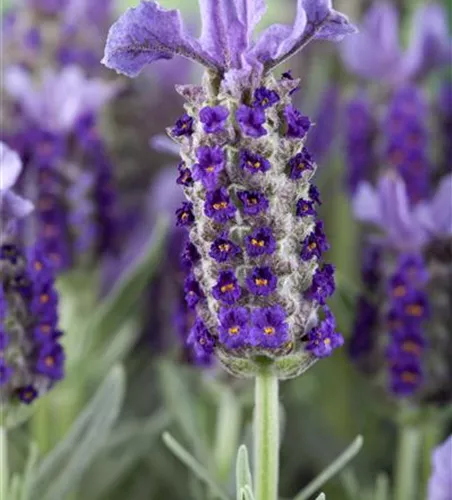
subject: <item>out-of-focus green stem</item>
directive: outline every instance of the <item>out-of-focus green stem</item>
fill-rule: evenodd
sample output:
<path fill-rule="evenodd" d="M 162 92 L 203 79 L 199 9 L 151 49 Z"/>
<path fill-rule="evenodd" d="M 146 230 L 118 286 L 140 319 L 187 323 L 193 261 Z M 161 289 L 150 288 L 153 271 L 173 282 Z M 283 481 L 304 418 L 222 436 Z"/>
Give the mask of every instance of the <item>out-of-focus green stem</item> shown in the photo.
<path fill-rule="evenodd" d="M 8 484 L 8 474 L 9 476 L 8 468 L 7 431 L 5 427 L 0 427 L 0 500 L 7 500 Z"/>
<path fill-rule="evenodd" d="M 422 440 L 422 434 L 420 426 L 400 423 L 399 428 L 399 437 L 395 477 L 394 494 L 394 500 L 417 500 L 419 492 L 420 455 Z"/>
<path fill-rule="evenodd" d="M 255 500 L 278 500 L 279 462 L 279 423 L 278 380 L 275 376 L 264 370 L 256 376 L 255 385 L 254 442 L 254 473 L 255 495 Z"/>
<path fill-rule="evenodd" d="M 431 458 L 433 449 L 437 446 L 440 440 L 442 430 L 438 420 L 433 416 L 425 422 L 423 430 L 422 462 L 421 491 L 426 492 L 428 482 L 431 472 Z"/>

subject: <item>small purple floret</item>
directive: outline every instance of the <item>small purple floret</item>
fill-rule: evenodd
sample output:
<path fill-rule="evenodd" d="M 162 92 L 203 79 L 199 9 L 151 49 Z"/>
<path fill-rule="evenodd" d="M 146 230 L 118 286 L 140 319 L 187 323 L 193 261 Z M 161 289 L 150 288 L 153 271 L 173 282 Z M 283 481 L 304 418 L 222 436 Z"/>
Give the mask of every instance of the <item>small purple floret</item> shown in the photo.
<path fill-rule="evenodd" d="M 277 284 L 277 278 L 268 266 L 262 267 L 255 267 L 251 273 L 247 276 L 246 280 L 246 284 L 250 291 L 254 294 L 260 296 L 267 296 L 274 292 L 276 288 Z"/>
<path fill-rule="evenodd" d="M 223 106 L 219 105 L 220 106 L 209 107 L 205 107 L 200 111 L 199 116 L 201 122 L 206 133 L 217 133 L 225 131 L 225 123 L 229 115 L 228 109 Z"/>
<path fill-rule="evenodd" d="M 243 205 L 243 211 L 245 215 L 250 215 L 252 216 L 257 215 L 261 212 L 265 212 L 269 206 L 269 202 L 267 198 L 261 193 L 257 191 L 241 191 L 236 194 Z"/>
<path fill-rule="evenodd" d="M 224 223 L 233 218 L 237 208 L 232 204 L 228 193 L 225 188 L 221 188 L 214 191 L 207 192 L 204 208 L 205 215 L 220 223 Z"/>
<path fill-rule="evenodd" d="M 252 345 L 264 348 L 275 348 L 282 347 L 288 340 L 288 326 L 286 322 L 286 314 L 284 310 L 281 306 L 277 305 L 266 308 L 261 308 L 253 310 L 251 316 L 251 323 L 252 325 L 250 338 Z"/>
<path fill-rule="evenodd" d="M 287 137 L 294 138 L 303 139 L 306 135 L 311 126 L 311 122 L 309 118 L 301 114 L 301 112 L 291 105 L 287 105 L 285 109 L 284 114 L 286 120 L 287 126 Z"/>
<path fill-rule="evenodd" d="M 210 248 L 209 254 L 212 258 L 218 262 L 222 263 L 232 259 L 236 256 L 241 253 L 240 247 L 230 240 L 226 235 L 222 235 L 214 240 Z"/>
<path fill-rule="evenodd" d="M 227 347 L 232 349 L 244 346 L 249 341 L 249 330 L 248 323 L 249 315 L 247 309 L 242 307 L 238 307 L 229 309 L 221 308 L 219 315 L 220 326 L 219 329 L 219 338 L 221 343 Z"/>
<path fill-rule="evenodd" d="M 245 243 L 247 254 L 252 257 L 257 257 L 263 255 L 269 255 L 273 254 L 276 249 L 276 242 L 273 236 L 271 228 L 267 227 L 263 227 L 254 229 L 251 234 L 247 235 L 245 238 Z"/>
<path fill-rule="evenodd" d="M 322 267 L 317 268 L 313 277 L 311 286 L 305 294 L 306 298 L 317 302 L 322 305 L 324 305 L 327 298 L 333 295 L 335 288 L 334 272 L 335 270 L 334 266 L 330 264 L 326 264 Z"/>
<path fill-rule="evenodd" d="M 193 168 L 193 177 L 194 179 L 202 182 L 203 186 L 207 189 L 215 189 L 219 176 L 225 165 L 225 154 L 221 147 L 217 146 L 212 147 L 202 146 L 196 150 L 196 156 L 198 161 Z"/>
<path fill-rule="evenodd" d="M 183 116 L 178 119 L 176 123 L 171 132 L 173 136 L 177 137 L 184 136 L 188 136 L 192 135 L 194 131 L 193 126 L 194 121 L 192 117 L 185 113 Z"/>
<path fill-rule="evenodd" d="M 264 157 L 258 154 L 252 152 L 248 150 L 241 150 L 239 156 L 239 165 L 242 169 L 246 170 L 252 174 L 260 172 L 264 172 L 268 171 L 271 167 L 270 162 Z"/>
<path fill-rule="evenodd" d="M 176 181 L 177 183 L 178 184 L 187 187 L 189 187 L 193 185 L 193 179 L 191 169 L 187 168 L 185 162 L 180 162 L 178 166 L 178 169 L 179 175 Z"/>
<path fill-rule="evenodd" d="M 245 134 L 251 137 L 258 138 L 263 136 L 267 134 L 266 130 L 263 126 L 266 120 L 265 112 L 260 108 L 255 108 L 244 105 L 241 105 L 236 112 L 236 118 L 239 123 L 242 130 Z"/>
<path fill-rule="evenodd" d="M 306 199 L 301 199 L 297 201 L 296 210 L 296 214 L 298 217 L 315 216 L 317 215 L 317 211 L 314 207 L 314 201 L 304 200 Z"/>
<path fill-rule="evenodd" d="M 183 227 L 192 225 L 194 223 L 195 219 L 193 212 L 193 204 L 190 202 L 183 202 L 181 207 L 176 212 L 176 226 L 180 226 Z"/>
<path fill-rule="evenodd" d="M 254 93 L 254 101 L 253 105 L 262 109 L 266 109 L 270 107 L 280 101 L 280 97 L 276 91 L 270 90 L 264 87 L 259 87 L 261 88 L 256 89 Z"/>
<path fill-rule="evenodd" d="M 305 349 L 319 358 L 329 357 L 332 354 L 333 350 L 343 345 L 344 340 L 341 334 L 336 331 L 336 323 L 333 315 L 327 307 L 324 307 L 325 315 L 325 319 L 317 326 L 312 329 L 308 334 L 308 342 Z"/>
<path fill-rule="evenodd" d="M 318 221 L 313 232 L 307 237 L 303 244 L 301 255 L 302 260 L 307 261 L 311 260 L 314 257 L 320 258 L 324 252 L 330 248 L 323 230 L 323 223 L 320 221 Z"/>
<path fill-rule="evenodd" d="M 185 299 L 187 304 L 190 309 L 194 309 L 200 300 L 204 298 L 204 295 L 197 280 L 190 274 L 186 279 L 184 285 Z"/>
<path fill-rule="evenodd" d="M 233 271 L 221 271 L 217 283 L 213 288 L 212 291 L 214 298 L 228 305 L 232 305 L 240 298 L 241 294 L 241 290 L 237 279 Z"/>
<path fill-rule="evenodd" d="M 288 165 L 289 163 L 290 170 L 289 177 L 293 180 L 297 180 L 301 178 L 306 171 L 314 171 L 314 164 L 312 156 L 307 149 L 303 147 L 302 151 L 290 159 Z"/>

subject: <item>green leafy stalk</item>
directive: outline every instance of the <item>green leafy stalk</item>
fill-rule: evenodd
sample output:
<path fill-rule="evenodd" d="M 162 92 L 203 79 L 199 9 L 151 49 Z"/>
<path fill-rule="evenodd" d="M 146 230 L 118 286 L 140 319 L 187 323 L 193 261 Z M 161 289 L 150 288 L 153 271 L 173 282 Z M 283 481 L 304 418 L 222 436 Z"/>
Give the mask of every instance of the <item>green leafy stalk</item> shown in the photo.
<path fill-rule="evenodd" d="M 422 439 L 420 428 L 416 425 L 404 424 L 399 425 L 399 438 L 395 480 L 394 500 L 416 500 L 419 492 L 419 483 L 418 483 L 420 463 L 420 451 Z"/>
<path fill-rule="evenodd" d="M 358 435 L 348 448 L 328 467 L 299 493 L 294 500 L 306 500 L 317 491 L 329 480 L 349 463 L 358 453 L 362 447 L 363 443 L 363 437 Z"/>
<path fill-rule="evenodd" d="M 254 442 L 254 470 L 255 496 L 256 500 L 277 500 L 278 496 L 279 450 L 279 423 L 278 380 L 275 376 L 264 370 L 256 376 L 255 385 Z"/>

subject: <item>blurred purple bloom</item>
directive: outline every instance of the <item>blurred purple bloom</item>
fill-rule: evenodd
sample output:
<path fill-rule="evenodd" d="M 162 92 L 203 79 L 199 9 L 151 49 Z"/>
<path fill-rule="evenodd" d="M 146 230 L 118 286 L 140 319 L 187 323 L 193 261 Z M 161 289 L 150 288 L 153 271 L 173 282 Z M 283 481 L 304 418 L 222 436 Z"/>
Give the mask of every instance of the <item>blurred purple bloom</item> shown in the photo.
<path fill-rule="evenodd" d="M 431 237 L 452 234 L 452 210 L 451 206 L 452 176 L 445 177 L 435 195 L 431 201 L 422 203 L 413 208 L 410 207 L 404 182 L 394 172 L 389 172 L 380 179 L 376 190 L 367 183 L 362 183 L 359 187 L 353 201 L 355 217 L 359 220 L 375 224 L 385 231 L 388 242 L 400 250 L 415 251 L 427 243 Z"/>
<path fill-rule="evenodd" d="M 419 6 L 414 16 L 411 41 L 408 50 L 403 54 L 399 40 L 399 24 L 396 8 L 387 2 L 375 2 L 366 15 L 360 28 L 360 32 L 357 36 L 346 39 L 342 45 L 343 49 L 342 54 L 345 62 L 351 71 L 362 77 L 372 80 L 396 83 L 425 76 L 430 71 L 445 65 L 449 62 L 452 54 L 451 49 L 451 41 L 448 34 L 446 10 L 438 4 L 431 4 Z"/>
<path fill-rule="evenodd" d="M 429 480 L 428 489 L 428 500 L 449 500 L 452 489 L 452 435 L 434 450 L 432 456 L 432 472 Z"/>
<path fill-rule="evenodd" d="M 0 144 L 0 222 L 1 226 L 0 230 L 8 230 L 8 226 L 10 226 L 10 222 L 28 215 L 33 209 L 33 204 L 29 201 L 22 198 L 11 191 L 19 176 L 22 170 L 22 163 L 18 154 L 1 141 Z"/>
<path fill-rule="evenodd" d="M 5 87 L 8 94 L 18 101 L 30 118 L 45 129 L 56 131 L 67 131 L 73 128 L 77 120 L 86 114 L 95 113 L 118 92 L 120 86 L 116 83 L 106 82 L 100 79 L 88 79 L 80 68 L 75 66 L 68 66 L 57 72 L 48 70 L 43 73 L 42 80 L 37 88 L 30 74 L 19 67 L 10 67 L 5 75 Z"/>

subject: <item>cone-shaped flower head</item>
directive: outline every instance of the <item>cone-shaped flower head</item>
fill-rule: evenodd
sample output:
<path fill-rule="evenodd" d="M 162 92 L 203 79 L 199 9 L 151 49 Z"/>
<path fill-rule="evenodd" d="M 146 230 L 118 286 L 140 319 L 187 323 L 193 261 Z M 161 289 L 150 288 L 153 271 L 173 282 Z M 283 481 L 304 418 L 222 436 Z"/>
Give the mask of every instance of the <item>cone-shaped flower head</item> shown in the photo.
<path fill-rule="evenodd" d="M 312 122 L 292 104 L 291 94 L 299 82 L 284 78 L 277 80 L 269 71 L 315 38 L 338 40 L 355 31 L 345 17 L 332 9 L 329 1 L 299 0 L 294 26 L 270 26 L 255 43 L 250 36 L 265 9 L 264 0 L 201 1 L 200 5 L 203 23 L 202 37 L 197 41 L 185 33 L 178 10 L 165 10 L 155 2 L 143 2 L 136 8 L 128 10 L 110 30 L 103 63 L 130 76 L 136 76 L 147 63 L 179 54 L 199 62 L 208 68 L 203 86 L 182 86 L 177 89 L 186 99 L 185 113 L 167 133 L 180 145 L 183 164 L 179 181 L 188 199 L 176 213 L 177 225 L 188 228 L 193 252 L 187 252 L 185 261 L 190 270 L 184 285 L 187 305 L 196 311 L 196 320 L 189 336 L 189 343 L 200 357 L 214 353 L 228 370 L 237 375 L 253 376 L 263 362 L 269 363 L 280 378 L 295 377 L 319 357 L 327 356 L 342 343 L 342 338 L 335 330 L 334 318 L 328 309 L 322 310 L 325 300 L 334 290 L 333 267 L 320 265 L 321 256 L 328 248 L 322 222 L 316 219 L 316 206 L 321 200 L 311 180 L 316 168 L 315 161 L 303 144 Z"/>
<path fill-rule="evenodd" d="M 371 261 L 375 271 L 379 268 L 381 274 L 376 281 L 368 272 L 363 271 L 364 283 L 369 291 L 369 295 L 360 299 L 358 306 L 358 318 L 351 344 L 351 354 L 358 362 L 366 357 L 367 363 L 359 363 L 366 369 L 372 371 L 379 368 L 382 354 L 388 368 L 387 387 L 396 397 L 412 397 L 418 401 L 434 401 L 441 402 L 452 394 L 450 380 L 452 365 L 450 356 L 452 345 L 447 334 L 450 322 L 450 312 L 447 306 L 450 296 L 450 261 L 440 262 L 430 249 L 440 241 L 449 242 L 452 232 L 452 176 L 445 177 L 431 200 L 411 206 L 408 196 L 408 190 L 403 180 L 393 171 L 381 178 L 376 190 L 363 183 L 357 191 L 354 202 L 355 215 L 358 219 L 378 226 L 383 233 Z"/>
<path fill-rule="evenodd" d="M 64 351 L 59 342 L 62 332 L 58 330 L 58 296 L 54 286 L 52 267 L 39 243 L 27 252 L 22 251 L 15 239 L 13 220 L 30 212 L 32 204 L 14 195 L 14 204 L 9 199 L 10 191 L 1 189 L 2 221 L 7 223 L 0 228 L 0 399 L 1 405 L 18 401 L 29 404 L 38 396 L 48 390 L 64 376 Z M 11 187 L 21 170 L 22 165 L 16 154 L 1 143 L 1 173 L 6 186 Z M 3 201 L 9 209 L 5 213 Z"/>

